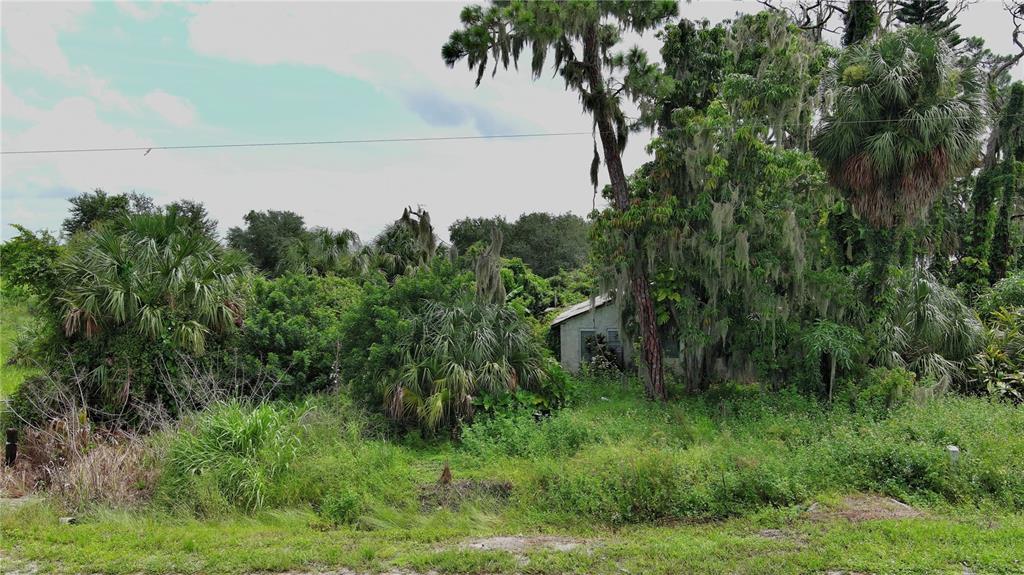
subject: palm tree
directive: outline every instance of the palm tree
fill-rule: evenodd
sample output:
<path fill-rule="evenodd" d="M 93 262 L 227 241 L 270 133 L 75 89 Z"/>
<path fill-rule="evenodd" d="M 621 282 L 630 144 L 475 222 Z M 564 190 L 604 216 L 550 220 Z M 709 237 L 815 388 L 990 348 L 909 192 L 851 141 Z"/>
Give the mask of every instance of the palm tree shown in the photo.
<path fill-rule="evenodd" d="M 548 378 L 548 364 L 540 344 L 528 325 L 512 310 L 503 305 L 487 304 L 469 300 L 455 305 L 429 304 L 423 314 L 411 318 L 411 327 L 400 340 L 393 356 L 397 359 L 374 377 L 388 414 L 396 421 L 414 421 L 427 430 L 454 425 L 473 414 L 473 398 L 484 391 L 496 393 L 521 389 L 538 389 Z"/>
<path fill-rule="evenodd" d="M 70 242 L 66 256 L 59 264 L 60 285 L 57 296 L 62 309 L 64 333 L 68 336 L 95 337 L 112 330 L 124 329 L 150 340 L 158 340 L 167 336 L 184 352 L 203 354 L 208 334 L 227 331 L 240 324 L 245 303 L 244 292 L 245 278 L 251 271 L 242 254 L 225 250 L 211 237 L 195 230 L 174 209 L 167 213 L 130 215 L 113 224 L 101 224 Z"/>
<path fill-rule="evenodd" d="M 942 39 L 916 26 L 882 36 L 873 43 L 861 42 L 848 47 L 832 66 L 824 84 L 831 103 L 812 141 L 812 148 L 828 172 L 834 185 L 844 193 L 860 217 L 876 230 L 888 230 L 918 219 L 926 212 L 945 184 L 974 167 L 979 151 L 978 136 L 984 126 L 985 106 L 983 79 L 974 67 L 957 67 L 956 58 Z"/>
<path fill-rule="evenodd" d="M 876 360 L 885 366 L 906 368 L 921 377 L 933 380 L 940 390 L 945 390 L 953 383 L 962 380 L 969 361 L 982 346 L 982 324 L 974 311 L 950 288 L 946 286 L 924 269 L 915 268 L 910 270 L 902 270 L 888 278 L 886 289 L 888 313 L 876 325 L 878 344 Z"/>
<path fill-rule="evenodd" d="M 284 251 L 284 255 L 279 263 L 279 272 L 291 271 L 305 274 L 324 275 L 329 273 L 346 271 L 352 261 L 359 244 L 358 235 L 347 229 L 340 232 L 335 232 L 326 228 L 316 228 L 288 241 Z"/>

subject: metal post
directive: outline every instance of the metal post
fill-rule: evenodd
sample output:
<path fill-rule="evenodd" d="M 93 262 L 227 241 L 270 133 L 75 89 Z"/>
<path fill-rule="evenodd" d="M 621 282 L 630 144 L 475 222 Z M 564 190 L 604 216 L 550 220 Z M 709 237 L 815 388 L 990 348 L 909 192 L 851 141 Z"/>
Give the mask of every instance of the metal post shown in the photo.
<path fill-rule="evenodd" d="M 959 463 L 960 455 L 960 449 L 955 445 L 948 445 L 946 449 L 950 462 L 953 467 L 957 467 Z"/>
<path fill-rule="evenodd" d="M 6 466 L 13 466 L 16 460 L 17 456 L 18 430 L 13 428 L 8 428 L 6 431 L 5 455 L 4 460 Z"/>

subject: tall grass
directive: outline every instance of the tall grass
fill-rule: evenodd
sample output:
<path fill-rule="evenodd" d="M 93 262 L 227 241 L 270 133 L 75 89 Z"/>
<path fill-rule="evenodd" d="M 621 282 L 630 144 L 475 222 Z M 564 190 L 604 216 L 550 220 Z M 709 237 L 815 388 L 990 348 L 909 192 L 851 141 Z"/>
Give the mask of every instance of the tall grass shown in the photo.
<path fill-rule="evenodd" d="M 953 504 L 994 505 L 1011 511 L 1024 508 L 1024 409 L 979 398 L 949 397 L 893 406 L 852 409 L 839 402 L 832 408 L 792 392 L 765 394 L 756 388 L 723 388 L 699 398 L 657 405 L 618 385 L 589 388 L 580 404 L 543 418 L 517 413 L 480 420 L 466 427 L 460 443 L 443 440 L 425 443 L 390 437 L 342 396 L 319 399 L 299 407 L 223 405 L 200 416 L 171 445 L 161 491 L 164 501 L 199 501 L 188 510 L 202 515 L 219 509 L 302 508 L 318 511 L 327 523 L 373 529 L 407 528 L 438 520 L 443 524 L 484 509 L 523 526 L 638 523 L 682 519 L 715 519 L 801 503 L 817 496 L 863 491 L 881 493 L 920 505 Z M 462 507 L 434 507 L 438 477 L 443 464 L 449 463 L 457 486 L 443 501 L 469 497 Z M 510 499 L 478 499 L 473 486 L 512 482 Z M 954 443 L 962 452 L 959 464 L 952 464 L 945 450 Z"/>
<path fill-rule="evenodd" d="M 175 437 L 169 450 L 160 492 L 164 499 L 177 505 L 191 505 L 198 513 L 207 513 L 232 507 L 253 511 L 263 508 L 267 500 L 268 492 L 294 459 L 299 446 L 298 407 L 267 404 L 251 407 L 233 402 L 216 405 L 196 417 L 194 422 Z"/>

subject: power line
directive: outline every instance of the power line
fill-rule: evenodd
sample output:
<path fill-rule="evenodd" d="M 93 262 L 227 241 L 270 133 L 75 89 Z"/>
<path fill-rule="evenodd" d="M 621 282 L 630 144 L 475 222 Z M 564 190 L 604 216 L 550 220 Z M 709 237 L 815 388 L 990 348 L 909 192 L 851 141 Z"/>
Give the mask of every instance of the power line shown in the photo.
<path fill-rule="evenodd" d="M 301 146 L 416 142 L 439 141 L 454 141 L 500 139 L 511 139 L 589 135 L 594 135 L 591 131 L 578 131 L 574 132 L 559 132 L 435 137 L 389 138 L 365 139 L 264 142 L 217 144 L 204 144 L 161 146 L 144 146 L 44 149 L 0 151 L 4 155 L 15 155 L 67 153 L 141 151 L 147 154 L 154 150 L 178 150 Z M 833 125 L 916 122 L 924 118 L 896 118 L 892 119 L 855 120 L 848 121 L 823 119 L 820 121 Z M 773 124 L 769 121 L 764 127 L 807 127 L 807 123 L 802 122 Z M 943 118 L 948 120 L 969 119 L 974 116 L 954 116 Z M 1003 117 L 1024 117 L 1024 113 L 1000 116 Z"/>
<path fill-rule="evenodd" d="M 269 147 L 359 144 L 440 141 L 477 140 L 492 139 L 508 139 L 592 135 L 590 131 L 584 132 L 563 132 L 462 136 L 364 139 L 264 142 L 159 146 L 104 147 L 86 148 L 44 149 L 5 151 L 0 152 L 5 155 L 61 153 L 138 151 L 169 150 Z"/>

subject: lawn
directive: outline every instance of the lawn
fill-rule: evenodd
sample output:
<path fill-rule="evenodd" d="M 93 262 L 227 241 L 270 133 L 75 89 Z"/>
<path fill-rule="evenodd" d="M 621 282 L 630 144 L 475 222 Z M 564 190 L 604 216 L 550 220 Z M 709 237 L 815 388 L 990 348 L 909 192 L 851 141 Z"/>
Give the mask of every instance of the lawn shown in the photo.
<path fill-rule="evenodd" d="M 438 571 L 448 573 L 691 573 L 774 574 L 819 573 L 837 570 L 866 573 L 964 573 L 965 566 L 975 573 L 1020 573 L 1024 568 L 1024 515 L 991 515 L 968 509 L 949 509 L 912 518 L 855 520 L 824 516 L 812 519 L 801 507 L 766 510 L 747 517 L 707 523 L 633 526 L 619 529 L 578 527 L 520 541 L 485 539 L 490 536 L 511 534 L 499 518 L 481 512 L 472 521 L 465 518 L 415 528 L 366 531 L 349 528 L 323 529 L 315 515 L 307 512 L 271 512 L 206 522 L 146 514 L 104 513 L 86 518 L 82 524 L 61 525 L 57 514 L 45 506 L 29 506 L 16 511 L 4 511 L 1 521 L 4 557 L 12 566 L 33 564 L 40 570 L 67 573 L 182 573 L 319 572 L 346 568 L 362 572 L 378 572 L 398 568 L 415 572 Z M 818 506 L 842 505 L 834 501 Z"/>

